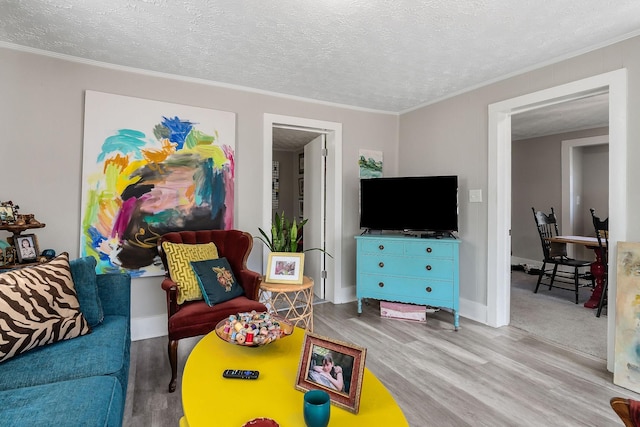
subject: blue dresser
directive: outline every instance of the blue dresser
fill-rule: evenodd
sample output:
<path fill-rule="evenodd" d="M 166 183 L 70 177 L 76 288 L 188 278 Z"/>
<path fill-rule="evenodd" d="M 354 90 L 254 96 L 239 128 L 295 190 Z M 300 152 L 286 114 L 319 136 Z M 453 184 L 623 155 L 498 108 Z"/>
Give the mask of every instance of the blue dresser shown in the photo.
<path fill-rule="evenodd" d="M 356 295 L 358 302 L 358 313 L 362 313 L 362 299 L 366 298 L 447 308 L 453 310 L 455 330 L 459 328 L 459 240 L 452 238 L 424 238 L 396 235 L 362 235 L 356 237 L 357 243 Z"/>

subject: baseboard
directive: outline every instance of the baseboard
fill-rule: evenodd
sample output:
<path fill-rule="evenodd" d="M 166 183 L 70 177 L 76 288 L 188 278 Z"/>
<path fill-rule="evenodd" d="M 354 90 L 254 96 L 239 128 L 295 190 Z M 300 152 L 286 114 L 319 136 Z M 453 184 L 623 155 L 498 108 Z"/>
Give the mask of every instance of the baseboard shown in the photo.
<path fill-rule="evenodd" d="M 487 321 L 487 306 L 476 302 L 460 298 L 459 301 L 459 316 L 490 326 Z"/>
<path fill-rule="evenodd" d="M 136 341 L 168 335 L 167 328 L 167 319 L 166 315 L 156 315 L 158 316 L 153 316 L 134 318 L 131 319 L 131 331 L 132 341 Z"/>
<path fill-rule="evenodd" d="M 132 318 L 131 323 L 131 329 L 132 341 L 154 338 L 167 335 L 167 320 L 166 315 L 158 315 L 136 318 Z M 466 299 L 460 298 L 459 305 L 459 316 L 467 318 L 487 325 L 487 308 L 483 305 Z M 345 292 L 339 296 L 344 299 L 342 303 L 350 302 L 356 300 L 354 292 L 356 288 L 345 288 Z"/>
<path fill-rule="evenodd" d="M 542 267 L 542 263 L 541 260 L 535 260 L 523 258 L 512 256 L 511 259 L 511 265 L 528 265 L 529 267 L 540 268 Z"/>
<path fill-rule="evenodd" d="M 336 290 L 333 303 L 336 304 L 342 304 L 354 301 L 356 300 L 356 287 L 354 286 L 344 288 L 340 288 Z"/>

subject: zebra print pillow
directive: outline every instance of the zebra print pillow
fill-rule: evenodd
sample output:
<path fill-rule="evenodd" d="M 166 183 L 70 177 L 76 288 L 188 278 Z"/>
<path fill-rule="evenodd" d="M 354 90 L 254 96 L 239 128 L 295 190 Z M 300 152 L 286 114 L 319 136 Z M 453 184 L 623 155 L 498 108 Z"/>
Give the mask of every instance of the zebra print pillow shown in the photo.
<path fill-rule="evenodd" d="M 59 256 L 46 263 L 0 273 L 0 362 L 37 347 L 89 333 L 90 329 L 86 320 L 80 311 L 69 264 L 69 255 L 62 252 Z"/>

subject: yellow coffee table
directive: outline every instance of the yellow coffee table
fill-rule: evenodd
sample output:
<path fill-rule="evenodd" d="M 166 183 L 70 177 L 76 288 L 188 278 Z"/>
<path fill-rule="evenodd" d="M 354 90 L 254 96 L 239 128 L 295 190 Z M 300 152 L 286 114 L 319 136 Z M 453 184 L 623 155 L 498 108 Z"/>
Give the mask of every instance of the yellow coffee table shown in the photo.
<path fill-rule="evenodd" d="M 180 421 L 180 427 L 218 426 L 225 427 L 240 427 L 249 420 L 262 417 L 274 419 L 282 427 L 303 427 L 303 392 L 295 389 L 296 380 L 305 331 L 297 326 L 292 335 L 263 347 L 246 347 L 228 343 L 218 338 L 214 331 L 202 338 L 189 355 L 182 378 L 182 402 L 184 414 Z M 332 404 L 329 427 L 375 426 L 409 426 L 402 411 L 386 387 L 365 367 L 359 413 L 355 414 Z M 224 379 L 221 373 L 226 369 L 260 370 L 258 380 Z"/>

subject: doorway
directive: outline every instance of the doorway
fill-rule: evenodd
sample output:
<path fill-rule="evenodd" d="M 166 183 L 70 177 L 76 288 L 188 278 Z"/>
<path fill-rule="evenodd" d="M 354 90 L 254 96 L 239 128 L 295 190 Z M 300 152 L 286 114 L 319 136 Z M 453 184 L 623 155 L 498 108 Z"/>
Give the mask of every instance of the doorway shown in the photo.
<path fill-rule="evenodd" d="M 511 115 L 516 113 L 595 94 L 607 89 L 609 93 L 610 166 L 609 193 L 609 215 L 611 219 L 610 240 L 612 248 L 618 241 L 625 240 L 627 227 L 626 189 L 627 113 L 626 109 L 627 87 L 626 70 L 622 69 L 607 73 L 497 103 L 490 105 L 488 110 L 489 116 L 488 212 L 488 217 L 495 219 L 488 223 L 487 280 L 487 324 L 497 327 L 509 324 L 510 302 L 510 240 L 511 214 Z M 607 368 L 613 372 L 613 341 L 615 329 L 615 316 L 608 316 Z M 615 265 L 609 263 L 609 313 L 615 313 Z"/>
<path fill-rule="evenodd" d="M 272 215 L 272 206 L 271 169 L 274 143 L 273 138 L 273 129 L 287 127 L 299 130 L 304 129 L 324 135 L 326 147 L 326 166 L 325 174 L 326 196 L 323 201 L 324 205 L 323 212 L 314 212 L 312 216 L 305 207 L 304 217 L 315 217 L 305 227 L 311 227 L 324 228 L 321 233 L 325 240 L 325 250 L 333 256 L 325 258 L 323 273 L 319 273 L 319 277 L 314 277 L 314 282 L 320 282 L 318 288 L 323 294 L 323 299 L 336 303 L 342 302 L 339 286 L 342 268 L 341 251 L 342 207 L 342 125 L 338 123 L 288 116 L 264 114 L 264 133 L 263 156 L 265 164 L 263 171 L 263 219 L 262 228 L 266 230 L 271 229 Z M 318 198 L 322 190 L 309 183 L 317 181 L 304 179 L 304 200 L 309 197 Z M 268 253 L 265 249 L 263 253 L 263 270 L 267 267 Z M 304 165 L 316 162 L 310 158 L 304 158 Z M 324 220 L 315 220 L 316 217 L 324 217 Z M 314 153 L 309 156 L 314 157 Z"/>

